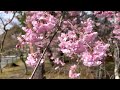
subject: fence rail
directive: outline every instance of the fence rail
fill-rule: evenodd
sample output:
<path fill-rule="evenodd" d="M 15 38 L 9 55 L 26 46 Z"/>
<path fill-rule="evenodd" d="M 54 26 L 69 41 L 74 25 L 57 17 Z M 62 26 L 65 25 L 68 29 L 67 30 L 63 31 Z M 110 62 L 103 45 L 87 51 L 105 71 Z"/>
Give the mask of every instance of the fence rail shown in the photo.
<path fill-rule="evenodd" d="M 2 56 L 1 65 L 2 69 L 3 68 L 7 65 L 13 63 L 19 59 L 19 57 L 14 55 L 15 56 L 12 55 L 10 56 Z"/>

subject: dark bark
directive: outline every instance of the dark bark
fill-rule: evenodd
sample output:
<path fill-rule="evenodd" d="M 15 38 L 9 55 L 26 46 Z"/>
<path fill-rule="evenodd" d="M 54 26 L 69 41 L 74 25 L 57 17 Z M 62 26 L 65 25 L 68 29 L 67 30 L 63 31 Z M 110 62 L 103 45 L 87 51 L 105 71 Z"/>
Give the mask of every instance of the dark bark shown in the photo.
<path fill-rule="evenodd" d="M 32 78 L 35 79 L 45 79 L 44 73 L 45 75 L 45 71 L 44 66 L 45 68 L 44 63 L 41 64 L 39 64 L 39 65 L 36 72 L 35 73 L 34 77 Z"/>
<path fill-rule="evenodd" d="M 21 51 L 20 53 L 20 59 L 23 63 L 25 67 L 25 74 L 28 74 L 28 69 L 23 57 L 23 53 Z"/>

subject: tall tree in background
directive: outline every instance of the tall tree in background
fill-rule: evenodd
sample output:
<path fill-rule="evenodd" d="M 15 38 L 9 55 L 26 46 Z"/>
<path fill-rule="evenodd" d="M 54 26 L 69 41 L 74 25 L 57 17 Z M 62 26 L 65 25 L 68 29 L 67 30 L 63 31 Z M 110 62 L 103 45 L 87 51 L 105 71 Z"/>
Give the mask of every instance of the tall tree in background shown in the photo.
<path fill-rule="evenodd" d="M 4 32 L 5 33 L 2 40 L 1 39 L 0 52 L 0 70 L 2 74 L 2 69 L 1 64 L 2 54 L 3 50 L 4 42 L 5 41 L 8 30 L 8 29 L 5 28 L 14 20 L 12 19 L 14 19 L 17 12 L 15 11 L 12 12 L 13 14 L 12 18 L 5 23 L 3 19 L 1 17 L 0 19 L 2 23 Z"/>

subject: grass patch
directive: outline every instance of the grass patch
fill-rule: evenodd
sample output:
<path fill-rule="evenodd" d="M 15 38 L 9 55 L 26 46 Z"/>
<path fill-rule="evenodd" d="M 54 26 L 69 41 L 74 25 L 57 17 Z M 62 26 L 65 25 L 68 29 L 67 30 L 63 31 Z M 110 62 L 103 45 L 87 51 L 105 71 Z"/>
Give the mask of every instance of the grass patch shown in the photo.
<path fill-rule="evenodd" d="M 15 64 L 19 65 L 15 67 L 10 67 L 10 65 L 9 65 L 4 68 L 3 69 L 3 73 L 0 73 L 0 79 L 26 79 L 30 77 L 32 69 L 30 68 L 28 68 L 29 72 L 28 71 L 28 75 L 25 75 L 25 69 L 24 64 L 20 61 L 22 60 L 18 60 Z"/>
<path fill-rule="evenodd" d="M 74 64 L 71 63 L 68 63 L 63 67 L 59 70 L 57 70 L 55 71 L 54 67 L 51 66 L 49 62 L 50 61 L 46 61 L 45 67 L 45 71 L 46 71 L 45 75 L 47 79 L 69 79 L 68 75 L 70 66 Z M 94 79 L 94 74 L 90 72 L 93 71 L 89 68 L 88 68 L 85 66 L 81 64 L 81 66 L 80 64 L 77 71 L 81 73 L 80 77 L 77 79 Z"/>
<path fill-rule="evenodd" d="M 14 63 L 19 66 L 13 67 L 7 67 L 3 68 L 3 73 L 1 74 L 0 72 L 0 79 L 28 79 L 30 76 L 33 70 L 32 68 L 28 67 L 28 75 L 25 75 L 25 69 L 24 65 L 21 60 L 18 60 Z M 65 66 L 58 70 L 55 70 L 54 67 L 53 68 L 48 60 L 46 60 L 45 63 L 45 73 L 46 79 L 69 79 L 68 75 L 69 69 L 72 64 L 73 63 L 67 63 Z M 85 66 L 81 64 L 80 66 L 79 64 L 78 71 L 78 72 L 82 73 L 81 74 L 79 78 L 80 79 L 92 79 L 94 78 L 94 74 L 92 72 L 91 74 L 91 69 L 86 67 Z"/>

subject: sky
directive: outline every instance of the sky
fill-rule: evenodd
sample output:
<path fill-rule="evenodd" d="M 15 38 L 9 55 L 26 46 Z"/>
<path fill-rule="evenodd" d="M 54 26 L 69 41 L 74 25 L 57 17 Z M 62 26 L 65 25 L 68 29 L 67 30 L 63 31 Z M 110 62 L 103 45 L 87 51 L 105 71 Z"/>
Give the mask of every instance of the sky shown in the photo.
<path fill-rule="evenodd" d="M 0 11 L 0 18 L 3 18 L 1 19 L 5 22 L 3 23 L 6 23 L 6 20 L 11 19 L 13 15 L 12 13 L 7 14 L 2 11 Z M 5 31 L 3 29 L 3 25 L 0 19 L 0 34 L 1 34 Z M 21 23 L 15 18 L 14 18 L 12 22 L 16 23 L 18 25 Z M 13 25 L 8 24 L 6 27 L 6 29 L 10 29 L 12 26 Z M 17 14 L 16 13 L 16 15 L 17 15 Z"/>

